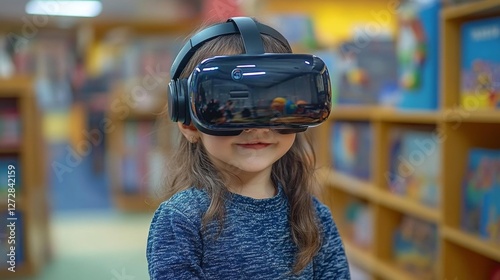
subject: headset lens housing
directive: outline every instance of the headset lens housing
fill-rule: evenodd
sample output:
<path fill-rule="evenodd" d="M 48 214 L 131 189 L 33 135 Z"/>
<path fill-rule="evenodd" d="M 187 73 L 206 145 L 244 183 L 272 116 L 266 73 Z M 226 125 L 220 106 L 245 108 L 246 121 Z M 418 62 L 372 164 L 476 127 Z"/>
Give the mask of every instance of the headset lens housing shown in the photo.
<path fill-rule="evenodd" d="M 220 56 L 206 59 L 195 68 L 188 81 L 188 89 L 190 97 L 191 118 L 195 126 L 205 133 L 215 135 L 237 135 L 243 130 L 249 128 L 268 128 L 275 129 L 282 133 L 291 133 L 304 131 L 309 127 L 318 125 L 328 118 L 331 110 L 331 87 L 328 71 L 324 63 L 320 58 L 313 55 L 301 54 L 261 54 L 252 55 Z"/>

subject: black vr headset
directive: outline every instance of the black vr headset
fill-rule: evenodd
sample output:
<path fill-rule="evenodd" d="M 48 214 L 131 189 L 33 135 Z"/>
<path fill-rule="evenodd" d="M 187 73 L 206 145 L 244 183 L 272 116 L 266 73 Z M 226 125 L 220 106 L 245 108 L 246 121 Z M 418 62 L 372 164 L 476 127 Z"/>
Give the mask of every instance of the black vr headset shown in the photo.
<path fill-rule="evenodd" d="M 282 133 L 292 133 L 303 132 L 309 127 L 318 125 L 328 118 L 331 110 L 331 88 L 329 74 L 324 62 L 315 55 L 282 53 L 265 53 L 261 34 L 269 35 L 289 47 L 287 40 L 277 30 L 246 17 L 234 17 L 223 23 L 209 27 L 194 35 L 182 48 L 173 63 L 170 74 L 172 79 L 169 85 L 169 113 L 172 121 L 188 125 L 192 122 L 197 129 L 204 133 L 219 136 L 232 136 L 240 134 L 243 130 L 253 128 L 270 128 Z M 206 42 L 216 37 L 231 34 L 241 34 L 246 53 L 238 55 L 218 56 L 206 59 L 197 66 L 187 79 L 179 79 L 180 74 L 194 53 Z"/>

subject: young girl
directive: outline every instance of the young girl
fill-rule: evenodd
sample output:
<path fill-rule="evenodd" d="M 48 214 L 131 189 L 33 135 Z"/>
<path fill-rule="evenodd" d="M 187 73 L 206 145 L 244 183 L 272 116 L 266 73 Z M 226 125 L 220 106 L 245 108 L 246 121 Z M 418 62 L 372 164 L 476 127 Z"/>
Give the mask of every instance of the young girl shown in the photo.
<path fill-rule="evenodd" d="M 167 200 L 161 204 L 155 213 L 150 228 L 147 246 L 147 256 L 150 279 L 326 279 L 350 279 L 347 261 L 340 236 L 328 208 L 311 194 L 314 187 L 315 159 L 311 144 L 304 133 L 289 131 L 280 131 L 271 127 L 247 128 L 237 135 L 221 136 L 204 133 L 191 124 L 177 123 L 183 136 L 178 149 L 169 161 L 167 184 Z M 193 54 L 182 70 L 179 78 L 187 78 L 204 59 L 222 55 L 229 56 L 244 54 L 246 46 L 240 34 L 220 35 L 203 43 Z M 292 53 L 291 48 L 280 39 L 260 33 L 265 53 Z"/>

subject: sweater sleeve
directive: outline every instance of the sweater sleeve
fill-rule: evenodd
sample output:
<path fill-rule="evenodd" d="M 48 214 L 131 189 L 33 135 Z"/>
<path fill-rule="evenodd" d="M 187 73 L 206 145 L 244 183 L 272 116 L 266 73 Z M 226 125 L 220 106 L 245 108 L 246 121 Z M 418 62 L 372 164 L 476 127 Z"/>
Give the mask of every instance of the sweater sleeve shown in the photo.
<path fill-rule="evenodd" d="M 323 237 L 322 246 L 318 254 L 314 260 L 314 280 L 329 280 L 333 279 L 340 280 L 346 280 L 350 279 L 350 275 L 348 263 L 342 241 L 339 233 L 331 215 L 329 208 L 321 204 L 319 214 L 322 224 L 323 230 Z"/>
<path fill-rule="evenodd" d="M 204 279 L 203 272 L 200 266 L 202 257 L 202 249 L 200 233 L 198 229 L 187 216 L 167 202 L 163 202 L 156 211 L 151 222 L 147 244 L 146 254 L 150 279 L 154 280 L 169 279 Z"/>

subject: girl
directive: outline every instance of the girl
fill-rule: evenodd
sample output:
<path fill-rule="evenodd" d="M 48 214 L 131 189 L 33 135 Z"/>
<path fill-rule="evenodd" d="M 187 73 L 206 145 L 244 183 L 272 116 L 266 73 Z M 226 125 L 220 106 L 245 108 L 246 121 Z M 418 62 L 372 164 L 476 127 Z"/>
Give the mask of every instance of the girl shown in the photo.
<path fill-rule="evenodd" d="M 169 175 L 167 179 L 167 200 L 161 204 L 155 213 L 150 228 L 147 246 L 147 256 L 150 279 L 344 279 L 350 279 L 347 261 L 339 234 L 328 208 L 311 194 L 314 187 L 315 159 L 311 144 L 304 133 L 281 131 L 271 128 L 246 128 L 239 135 L 219 136 L 203 133 L 193 125 L 178 122 L 178 126 L 183 136 L 178 149 L 170 160 Z M 245 53 L 246 46 L 241 34 L 220 35 L 203 43 L 194 53 L 182 70 L 179 78 L 187 78 L 204 59 L 222 55 L 231 56 Z M 292 53 L 291 48 L 280 39 L 260 33 L 265 53 Z"/>

